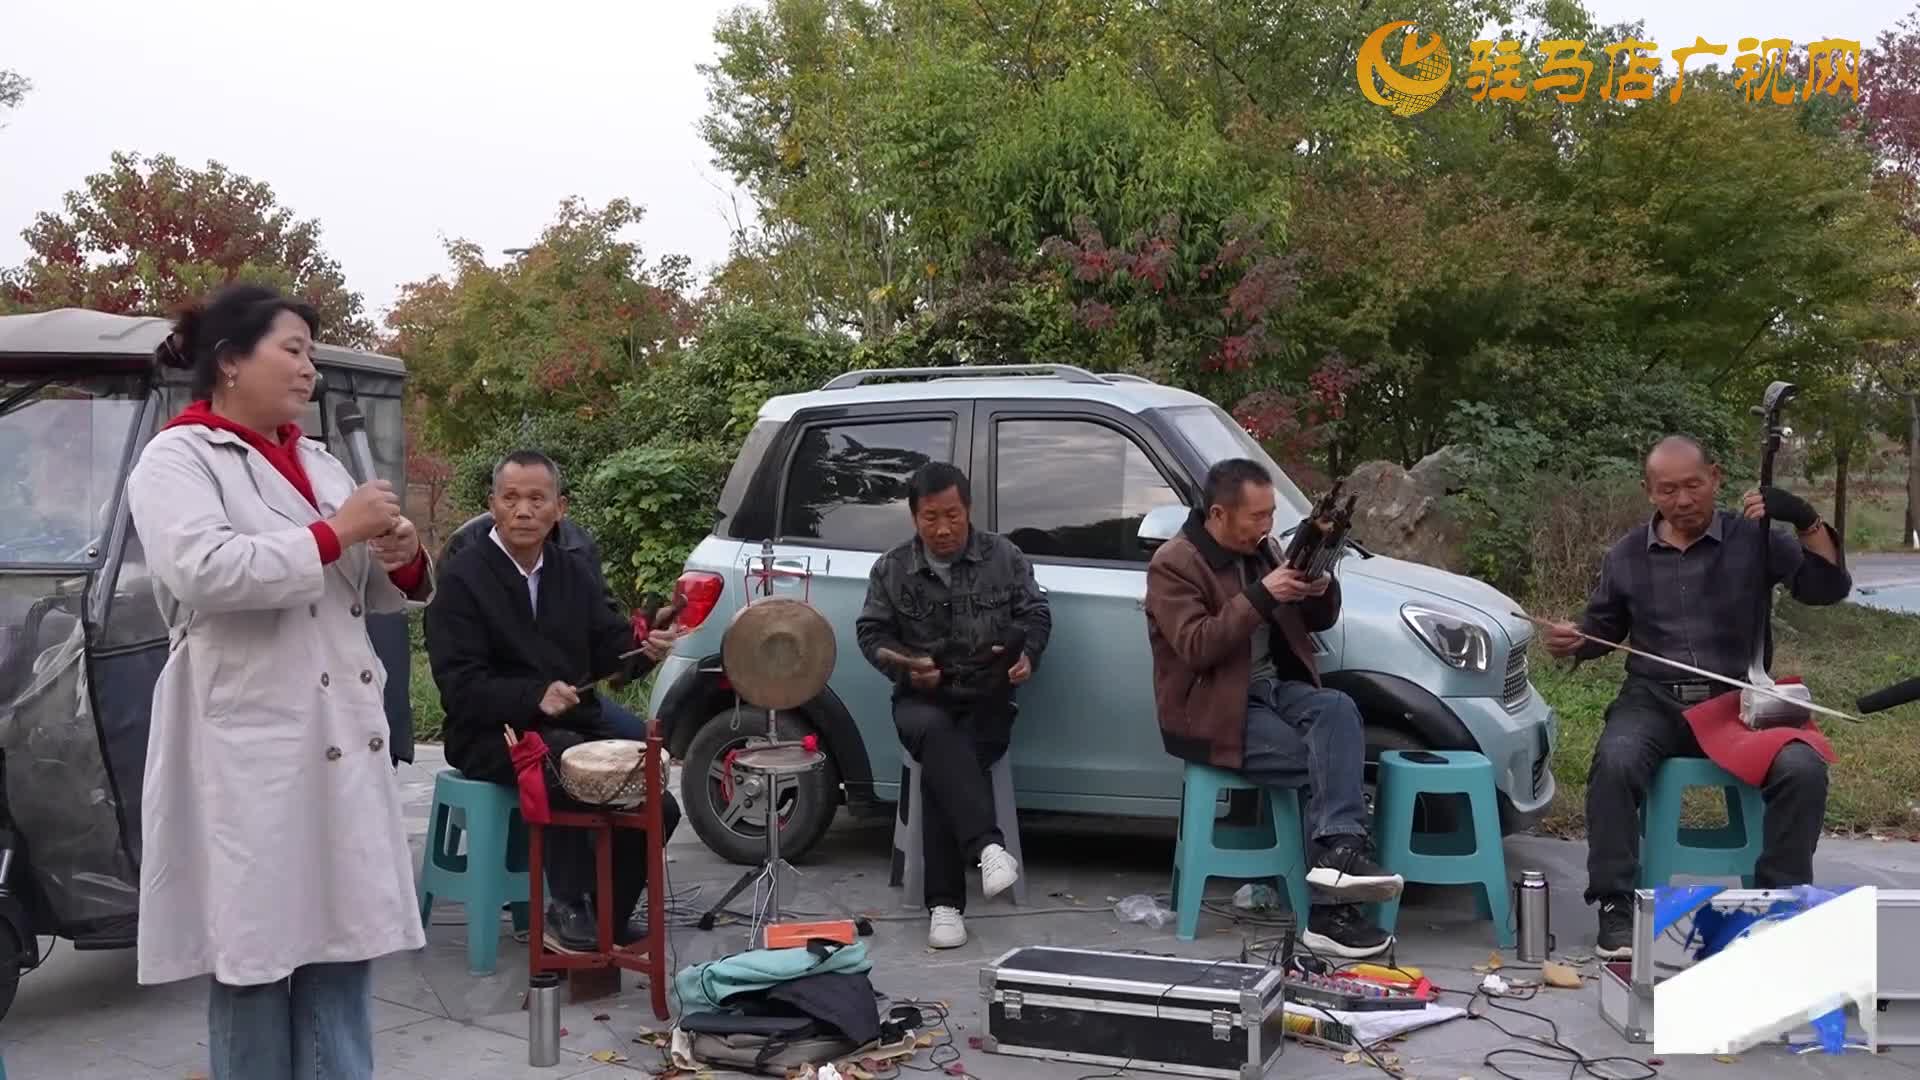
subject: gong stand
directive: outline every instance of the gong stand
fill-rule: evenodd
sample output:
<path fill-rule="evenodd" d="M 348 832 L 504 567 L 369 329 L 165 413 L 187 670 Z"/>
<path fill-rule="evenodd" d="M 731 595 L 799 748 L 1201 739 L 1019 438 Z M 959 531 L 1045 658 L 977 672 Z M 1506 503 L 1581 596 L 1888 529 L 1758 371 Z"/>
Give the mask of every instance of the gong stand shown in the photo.
<path fill-rule="evenodd" d="M 819 693 L 831 671 L 834 650 L 831 629 L 807 602 L 772 596 L 775 579 L 800 579 L 804 597 L 810 597 L 810 558 L 803 556 L 777 562 L 771 543 L 764 543 L 759 553 L 747 560 L 745 594 L 754 598 L 736 615 L 723 643 L 723 667 L 736 691 L 736 711 L 741 703 L 766 708 L 768 724 L 765 740 L 740 751 L 729 765 L 757 774 L 755 781 L 766 797 L 766 855 L 761 863 L 745 872 L 697 923 L 702 930 L 713 930 L 719 915 L 751 885 L 755 890 L 748 945 L 764 947 L 768 927 L 780 921 L 782 898 L 800 896 L 802 874 L 782 856 L 780 848 L 778 798 L 781 778 L 802 776 L 819 768 L 827 755 L 800 743 L 780 741 L 776 719 L 783 708 L 796 708 Z M 775 669 L 779 661 L 767 659 L 776 643 L 814 647 L 799 649 L 805 664 L 815 661 L 814 653 L 824 653 L 824 666 L 812 673 L 818 678 L 790 678 Z M 817 627 L 781 627 L 776 619 L 753 621 L 771 610 L 762 605 L 785 606 L 790 610 L 797 605 Z M 870 933 L 870 924 L 856 918 L 835 898 L 819 892 L 828 907 Z M 817 639 L 820 628 L 825 630 L 824 640 Z"/>

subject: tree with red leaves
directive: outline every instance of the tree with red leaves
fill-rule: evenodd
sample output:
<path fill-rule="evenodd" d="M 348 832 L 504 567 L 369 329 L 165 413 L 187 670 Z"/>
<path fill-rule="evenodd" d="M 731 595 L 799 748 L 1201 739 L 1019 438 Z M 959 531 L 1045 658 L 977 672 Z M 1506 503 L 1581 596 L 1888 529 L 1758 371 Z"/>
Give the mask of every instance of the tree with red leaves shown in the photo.
<path fill-rule="evenodd" d="M 373 326 L 362 314 L 362 297 L 347 289 L 340 266 L 322 251 L 318 223 L 296 220 L 291 210 L 278 206 L 269 185 L 234 173 L 215 161 L 202 170 L 188 169 L 166 154 L 145 160 L 134 154 L 114 153 L 110 170 L 88 177 L 83 188 L 66 195 L 62 212 L 42 212 L 23 234 L 32 252 L 24 265 L 0 273 L 0 307 L 19 312 L 75 307 L 122 314 L 163 315 L 232 281 L 247 280 L 279 287 L 312 303 L 321 315 L 324 339 L 332 343 L 359 347 L 372 343 Z"/>
<path fill-rule="evenodd" d="M 1914 9 L 1891 30 L 1884 31 L 1861 61 L 1860 106 L 1853 119 L 1880 159 L 1882 192 L 1900 207 L 1902 223 L 1912 235 L 1920 236 L 1920 8 Z M 1905 400 L 1906 417 L 1900 433 L 1907 447 L 1906 524 L 1908 538 L 1920 527 L 1920 369 L 1920 358 L 1909 344 L 1882 347 L 1876 366 Z"/>

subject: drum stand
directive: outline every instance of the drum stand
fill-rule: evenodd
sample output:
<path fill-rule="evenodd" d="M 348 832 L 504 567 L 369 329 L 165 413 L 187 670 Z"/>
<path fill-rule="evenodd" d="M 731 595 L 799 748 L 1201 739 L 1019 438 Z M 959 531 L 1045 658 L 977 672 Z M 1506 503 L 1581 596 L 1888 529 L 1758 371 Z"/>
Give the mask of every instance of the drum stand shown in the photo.
<path fill-rule="evenodd" d="M 779 740 L 777 719 L 779 708 L 767 707 L 768 730 L 764 743 L 749 746 L 735 757 L 733 764 L 757 775 L 766 792 L 766 856 L 760 865 L 744 873 L 713 907 L 701 916 L 697 924 L 701 930 L 712 930 L 720 913 L 750 885 L 755 885 L 755 899 L 748 947 L 764 947 L 768 926 L 780 922 L 782 895 L 797 896 L 802 892 L 801 875 L 780 853 L 778 801 L 780 777 L 803 775 L 821 766 L 827 755 L 802 744 Z M 805 557 L 785 562 L 777 561 L 771 540 L 763 542 L 759 555 L 750 557 L 745 566 L 745 595 L 771 598 L 775 580 L 798 579 L 805 587 L 804 596 L 810 598 L 811 561 Z M 820 894 L 827 907 L 855 925 L 860 936 L 872 934 L 871 921 L 853 916 L 836 898 Z M 767 882 L 764 903 L 758 882 Z"/>
<path fill-rule="evenodd" d="M 766 857 L 760 865 L 745 872 L 711 909 L 701 916 L 698 925 L 703 930 L 713 930 L 718 915 L 751 884 L 755 887 L 753 913 L 749 933 L 749 947 L 765 947 L 766 928 L 780 921 L 782 896 L 797 897 L 803 890 L 800 880 L 803 875 L 780 854 L 778 800 L 778 781 L 781 776 L 806 774 L 819 766 L 826 755 L 794 743 L 771 743 L 741 752 L 736 759 L 737 766 L 759 774 L 768 794 L 766 801 Z M 862 937 L 871 933 L 871 922 L 851 914 L 836 898 L 819 893 L 829 908 L 843 919 L 854 923 Z M 760 881 L 767 883 L 763 903 Z"/>

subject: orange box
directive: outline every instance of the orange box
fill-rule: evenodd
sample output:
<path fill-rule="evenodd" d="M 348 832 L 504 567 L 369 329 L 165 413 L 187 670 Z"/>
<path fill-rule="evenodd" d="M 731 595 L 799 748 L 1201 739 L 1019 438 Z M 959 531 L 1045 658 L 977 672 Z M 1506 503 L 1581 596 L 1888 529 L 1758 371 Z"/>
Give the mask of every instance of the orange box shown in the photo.
<path fill-rule="evenodd" d="M 812 940 L 825 940 L 847 945 L 853 944 L 857 936 L 857 928 L 852 920 L 834 920 L 818 922 L 786 922 L 769 924 L 766 929 L 764 947 L 770 949 L 804 947 Z"/>

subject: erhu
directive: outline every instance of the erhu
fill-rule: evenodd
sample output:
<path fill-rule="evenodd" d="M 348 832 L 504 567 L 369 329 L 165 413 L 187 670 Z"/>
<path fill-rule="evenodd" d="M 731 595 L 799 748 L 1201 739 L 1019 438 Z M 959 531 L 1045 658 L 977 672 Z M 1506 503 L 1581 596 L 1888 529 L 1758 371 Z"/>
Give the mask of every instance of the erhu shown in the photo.
<path fill-rule="evenodd" d="M 1766 655 L 1770 632 L 1773 585 L 1768 573 L 1772 521 L 1764 515 L 1760 519 L 1759 593 L 1757 619 L 1754 628 L 1754 644 L 1747 680 L 1750 686 L 1741 691 L 1740 718 L 1750 730 L 1804 725 L 1810 717 L 1811 691 L 1802 683 L 1776 684 L 1766 670 Z M 1794 384 L 1776 380 L 1766 388 L 1762 404 L 1752 410 L 1762 418 L 1763 446 L 1759 480 L 1761 490 L 1773 485 L 1775 459 L 1784 437 L 1791 431 L 1781 425 L 1781 410 L 1799 390 Z"/>
<path fill-rule="evenodd" d="M 1338 500 L 1345 481 L 1335 481 L 1329 492 L 1321 499 L 1312 512 L 1295 530 L 1280 560 L 1281 565 L 1295 570 L 1308 580 L 1315 580 L 1329 571 L 1343 555 L 1348 542 L 1357 495 L 1350 495 L 1342 505 Z"/>

